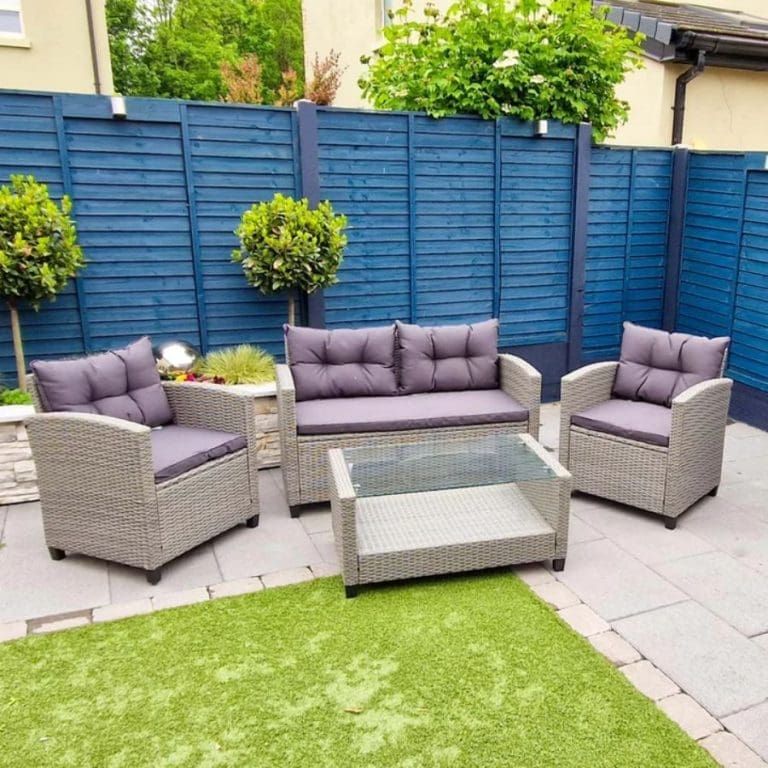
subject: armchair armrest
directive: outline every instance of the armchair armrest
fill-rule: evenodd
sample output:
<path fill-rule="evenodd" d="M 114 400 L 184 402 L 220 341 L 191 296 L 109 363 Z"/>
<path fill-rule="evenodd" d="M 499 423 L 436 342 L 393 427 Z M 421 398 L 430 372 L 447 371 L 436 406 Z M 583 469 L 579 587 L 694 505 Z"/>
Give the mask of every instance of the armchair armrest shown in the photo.
<path fill-rule="evenodd" d="M 345 586 L 359 584 L 359 572 L 358 568 L 355 507 L 356 496 L 341 449 L 335 448 L 328 452 L 330 472 L 330 488 L 332 515 L 332 525 L 343 579 Z"/>
<path fill-rule="evenodd" d="M 539 426 L 539 418 L 541 399 L 541 375 L 539 371 L 522 358 L 509 354 L 499 354 L 499 369 L 501 389 L 516 400 L 529 411 L 529 433 L 538 440 Z"/>
<path fill-rule="evenodd" d="M 718 486 L 721 478 L 725 431 L 733 382 L 725 377 L 704 381 L 684 391 L 672 401 L 672 421 L 669 445 L 665 502 L 665 514 L 675 517 L 706 493 Z"/>
<path fill-rule="evenodd" d="M 612 361 L 591 364 L 571 372 L 561 379 L 561 404 L 559 454 L 560 462 L 567 467 L 569 459 L 569 440 L 571 416 L 576 413 L 610 399 L 617 368 L 619 362 Z"/>
<path fill-rule="evenodd" d="M 281 450 L 281 468 L 289 506 L 299 505 L 300 495 L 300 481 L 296 411 L 296 393 L 294 380 L 289 365 L 279 364 L 276 367 L 276 375 L 278 422 Z"/>

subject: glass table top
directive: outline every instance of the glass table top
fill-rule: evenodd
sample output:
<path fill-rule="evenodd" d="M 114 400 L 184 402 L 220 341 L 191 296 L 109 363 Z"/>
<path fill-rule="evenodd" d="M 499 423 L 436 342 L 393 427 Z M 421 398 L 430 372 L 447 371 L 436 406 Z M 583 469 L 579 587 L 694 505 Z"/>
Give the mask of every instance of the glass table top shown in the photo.
<path fill-rule="evenodd" d="M 426 439 L 417 443 L 385 445 L 344 449 L 343 454 L 356 495 L 360 497 L 401 494 L 511 483 L 529 480 L 544 480 L 555 476 L 553 469 L 532 449 L 520 435 L 512 433 L 499 433 L 494 435 L 456 440 Z"/>

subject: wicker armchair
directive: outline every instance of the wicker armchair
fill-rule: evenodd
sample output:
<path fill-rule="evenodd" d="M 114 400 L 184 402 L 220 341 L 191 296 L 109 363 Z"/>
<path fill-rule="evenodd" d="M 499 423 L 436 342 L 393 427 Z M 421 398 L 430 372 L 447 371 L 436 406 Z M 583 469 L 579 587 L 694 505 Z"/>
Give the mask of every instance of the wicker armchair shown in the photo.
<path fill-rule="evenodd" d="M 259 518 L 256 429 L 253 397 L 214 385 L 163 383 L 177 425 L 226 431 L 247 437 L 247 447 L 210 461 L 164 482 L 155 482 L 149 427 L 107 416 L 68 412 L 44 412 L 33 376 L 29 378 L 30 390 L 38 412 L 26 422 L 37 469 L 46 542 L 53 559 L 62 559 L 67 550 L 143 569 L 151 585 L 161 580 L 161 566 L 213 537 L 241 523 L 255 528 Z"/>
<path fill-rule="evenodd" d="M 500 388 L 514 399 L 529 412 L 526 421 L 428 429 L 321 435 L 298 435 L 296 416 L 296 389 L 290 367 L 286 365 L 277 365 L 277 400 L 282 457 L 281 464 L 288 503 L 293 517 L 299 516 L 300 505 L 328 501 L 330 497 L 328 451 L 335 448 L 382 445 L 394 442 L 403 443 L 416 442 L 429 435 L 441 434 L 447 439 L 484 435 L 507 431 L 528 433 L 538 439 L 541 389 L 541 374 L 522 358 L 506 354 L 499 354 Z"/>
<path fill-rule="evenodd" d="M 721 476 L 724 438 L 732 384 L 729 378 L 715 378 L 696 384 L 675 397 L 671 404 L 671 425 L 668 446 L 656 445 L 589 429 L 572 423 L 573 415 L 610 400 L 618 362 L 604 362 L 586 366 L 565 376 L 561 383 L 560 461 L 572 473 L 574 490 L 613 500 L 664 516 L 667 528 L 674 529 L 679 516 L 704 495 L 716 495 Z"/>

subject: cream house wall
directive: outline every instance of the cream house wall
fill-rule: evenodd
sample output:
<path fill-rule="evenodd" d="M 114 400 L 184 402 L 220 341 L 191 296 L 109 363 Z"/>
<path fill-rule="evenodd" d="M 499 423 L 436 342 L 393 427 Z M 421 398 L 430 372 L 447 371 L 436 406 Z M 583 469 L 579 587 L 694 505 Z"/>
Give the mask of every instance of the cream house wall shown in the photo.
<path fill-rule="evenodd" d="M 86 0 L 21 0 L 24 37 L 0 36 L 0 88 L 29 90 L 95 93 L 95 86 L 86 7 Z M 113 93 L 113 85 L 105 13 L 105 0 L 91 0 L 101 93 Z"/>
<path fill-rule="evenodd" d="M 697 148 L 766 150 L 768 146 L 768 74 L 711 67 L 688 85 L 683 142 Z M 322 56 L 332 49 L 341 53 L 341 64 L 346 67 L 336 105 L 350 107 L 366 107 L 356 82 L 365 68 L 359 61 L 361 55 L 368 54 L 381 42 L 381 10 L 384 0 L 303 0 L 306 59 L 309 71 L 316 51 Z M 647 59 L 645 69 L 629 73 L 617 93 L 630 104 L 630 118 L 610 141 L 616 144 L 647 146 L 666 146 L 671 142 L 675 79 L 686 67 L 663 64 Z M 768 16 L 768 0 L 698 0 L 702 5 Z M 437 7 L 444 11 L 453 0 L 436 0 Z M 415 0 L 414 6 L 419 14 L 427 0 Z"/>

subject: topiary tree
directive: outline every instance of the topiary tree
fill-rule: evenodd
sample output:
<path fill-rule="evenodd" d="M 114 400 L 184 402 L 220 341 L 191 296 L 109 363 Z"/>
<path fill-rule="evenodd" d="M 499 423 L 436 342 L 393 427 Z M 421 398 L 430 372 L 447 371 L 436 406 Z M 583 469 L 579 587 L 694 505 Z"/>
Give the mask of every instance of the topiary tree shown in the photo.
<path fill-rule="evenodd" d="M 371 55 L 362 58 L 369 68 L 359 81 L 363 94 L 379 109 L 424 111 L 435 117 L 457 114 L 474 114 L 490 119 L 505 115 L 525 120 L 552 118 L 567 123 L 591 122 L 596 138 L 600 141 L 628 117 L 629 104 L 616 98 L 615 87 L 622 82 L 627 71 L 641 67 L 641 34 L 630 36 L 626 29 L 606 20 L 607 6 L 593 8 L 591 0 L 457 0 L 442 17 L 433 4 L 427 5 L 423 22 L 411 19 L 412 0 L 404 0 L 403 6 L 392 14 L 394 23 L 383 30 L 385 42 Z"/>
<path fill-rule="evenodd" d="M 26 392 L 25 362 L 18 310 L 20 302 L 27 302 L 37 311 L 44 300 L 52 300 L 85 263 L 81 249 L 78 245 L 75 225 L 70 217 L 71 201 L 65 195 L 59 205 L 50 198 L 46 185 L 36 182 L 33 176 L 11 176 L 11 184 L 0 188 L 0 294 L 5 300 L 10 311 L 12 334 L 19 388 Z"/>
<path fill-rule="evenodd" d="M 235 233 L 240 241 L 240 247 L 232 252 L 233 261 L 241 263 L 248 283 L 266 294 L 288 292 L 288 321 L 295 325 L 295 294 L 300 291 L 308 294 L 337 282 L 336 274 L 341 263 L 347 240 L 344 231 L 347 221 L 345 216 L 335 214 L 330 203 L 326 201 L 311 209 L 307 199 L 296 200 L 278 193 L 271 201 L 257 204 L 245 212 Z"/>

